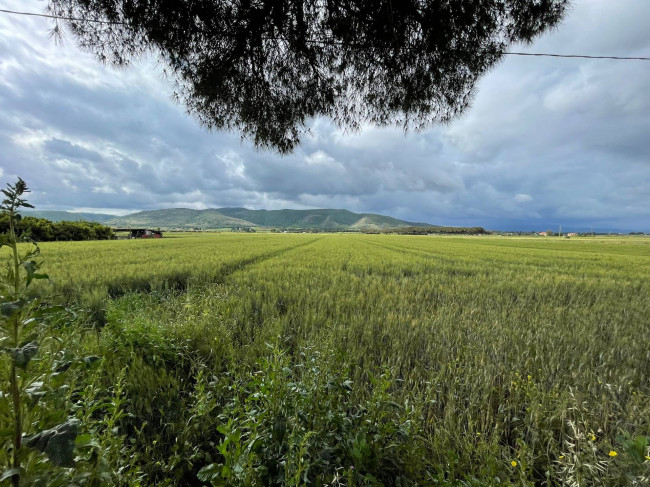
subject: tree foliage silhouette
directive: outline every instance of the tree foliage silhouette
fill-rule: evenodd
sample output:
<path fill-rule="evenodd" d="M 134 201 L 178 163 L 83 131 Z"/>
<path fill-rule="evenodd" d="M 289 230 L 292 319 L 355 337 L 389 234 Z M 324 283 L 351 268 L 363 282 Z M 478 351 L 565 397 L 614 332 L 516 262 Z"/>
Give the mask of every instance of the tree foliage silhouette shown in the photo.
<path fill-rule="evenodd" d="M 206 127 L 233 130 L 250 139 L 259 147 L 270 147 L 286 154 L 298 144 L 310 117 L 326 116 L 345 129 L 358 129 L 362 124 L 393 125 L 419 130 L 433 123 L 449 122 L 469 106 L 477 79 L 499 60 L 510 44 L 528 42 L 560 21 L 570 1 L 566 0 L 142 0 L 49 0 L 47 9 L 50 14 L 81 19 L 66 22 L 82 48 L 94 53 L 102 61 L 121 66 L 150 51 L 159 56 L 175 83 L 175 97 Z"/>

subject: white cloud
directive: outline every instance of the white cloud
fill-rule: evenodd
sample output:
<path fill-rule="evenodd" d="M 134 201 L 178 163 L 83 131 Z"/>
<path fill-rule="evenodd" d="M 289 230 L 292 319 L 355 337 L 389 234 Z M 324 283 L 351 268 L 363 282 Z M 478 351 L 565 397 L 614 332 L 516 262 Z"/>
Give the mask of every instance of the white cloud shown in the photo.
<path fill-rule="evenodd" d="M 527 203 L 533 201 L 533 197 L 527 194 L 519 193 L 521 194 L 516 194 L 514 200 L 518 203 Z"/>
<path fill-rule="evenodd" d="M 115 194 L 116 193 L 115 189 L 111 187 L 108 185 L 104 185 L 102 186 L 95 186 L 92 188 L 92 192 L 95 193 L 111 194 Z"/>
<path fill-rule="evenodd" d="M 118 216 L 122 216 L 139 211 L 136 209 L 120 210 L 116 210 L 113 208 L 108 208 L 86 207 L 78 207 L 73 209 L 67 210 L 73 213 L 96 213 L 113 215 Z"/>
<path fill-rule="evenodd" d="M 313 166 L 337 166 L 342 167 L 335 159 L 330 156 L 323 150 L 319 150 L 309 155 L 305 156 L 304 160 L 308 165 Z"/>

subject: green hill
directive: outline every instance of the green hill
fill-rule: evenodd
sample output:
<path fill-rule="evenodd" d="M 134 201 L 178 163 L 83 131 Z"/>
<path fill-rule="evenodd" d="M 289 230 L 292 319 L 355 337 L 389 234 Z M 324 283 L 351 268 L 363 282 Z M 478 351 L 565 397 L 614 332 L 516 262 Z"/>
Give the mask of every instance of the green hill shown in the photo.
<path fill-rule="evenodd" d="M 217 210 L 213 209 L 203 210 L 196 210 L 180 208 L 175 209 L 153 210 L 139 212 L 110 220 L 108 224 L 113 227 L 147 227 L 169 229 L 211 229 L 241 227 L 252 227 L 257 225 L 250 222 L 224 215 Z"/>
<path fill-rule="evenodd" d="M 217 210 L 222 214 L 251 222 L 258 226 L 282 228 L 294 228 L 335 230 L 360 229 L 368 228 L 372 226 L 359 223 L 371 216 L 380 228 L 385 228 L 393 226 L 406 226 L 405 222 L 389 217 L 378 215 L 357 214 L 346 210 L 332 209 L 298 210 L 250 210 L 243 208 L 221 208 Z"/>
<path fill-rule="evenodd" d="M 385 216 L 372 214 L 360 214 L 338 209 L 292 210 L 251 210 L 243 208 L 225 208 L 201 210 L 180 209 L 173 209 L 144 211 L 110 220 L 108 224 L 114 227 L 147 227 L 169 229 L 204 229 L 260 227 L 284 229 L 341 230 L 375 230 L 416 226 L 431 226 L 431 225 L 408 222 Z"/>
<path fill-rule="evenodd" d="M 330 231 L 347 231 L 382 230 L 390 228 L 421 227 L 434 227 L 430 224 L 409 222 L 378 214 L 356 213 L 343 209 L 285 210 L 251 210 L 244 208 L 226 208 L 199 210 L 177 208 L 169 209 L 143 211 L 119 217 L 107 214 L 79 213 L 63 211 L 37 211 L 25 212 L 25 216 L 45 218 L 54 222 L 83 220 L 105 224 L 115 228 L 135 228 L 139 227 L 183 230 L 200 229 L 242 228 L 259 227 L 283 229 L 296 229 Z"/>

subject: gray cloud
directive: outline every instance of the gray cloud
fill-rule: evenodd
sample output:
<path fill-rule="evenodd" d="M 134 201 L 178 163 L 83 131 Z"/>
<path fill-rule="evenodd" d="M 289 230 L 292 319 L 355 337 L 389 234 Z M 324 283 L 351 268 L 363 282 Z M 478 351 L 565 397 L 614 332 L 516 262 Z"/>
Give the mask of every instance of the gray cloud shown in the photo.
<path fill-rule="evenodd" d="M 171 87 L 153 60 L 145 60 L 129 69 L 116 72 L 76 49 L 70 36 L 60 48 L 47 40 L 48 21 L 0 14 L 0 177 L 6 181 L 20 174 L 34 190 L 32 201 L 41 209 L 93 208 L 127 210 L 178 207 L 244 206 L 267 209 L 329 207 L 388 214 L 400 218 L 446 225 L 480 225 L 490 228 L 545 229 L 556 225 L 650 231 L 650 147 L 646 141 L 650 128 L 649 64 L 640 62 L 508 57 L 479 83 L 473 107 L 452 124 L 405 135 L 398 129 L 368 127 L 356 134 L 343 133 L 326 120 L 314 120 L 301 148 L 288 157 L 258 151 L 236 134 L 207 132 L 170 100 Z M 650 44 L 645 21 L 650 15 L 650 3 L 643 0 L 623 2 L 597 2 L 578 0 L 564 24 L 528 47 L 516 50 L 637 56 L 650 56 Z M 39 11 L 41 2 L 10 0 L 6 8 Z"/>

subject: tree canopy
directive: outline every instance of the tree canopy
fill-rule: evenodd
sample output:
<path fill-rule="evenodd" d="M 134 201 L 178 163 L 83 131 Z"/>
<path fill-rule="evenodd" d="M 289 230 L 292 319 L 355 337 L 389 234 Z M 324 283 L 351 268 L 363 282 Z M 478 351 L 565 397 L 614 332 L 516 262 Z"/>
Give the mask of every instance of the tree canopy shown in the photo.
<path fill-rule="evenodd" d="M 469 106 L 477 79 L 499 60 L 510 44 L 529 41 L 560 21 L 570 0 L 147 0 L 48 0 L 48 13 L 58 16 L 79 19 L 66 21 L 81 47 L 95 54 L 102 61 L 121 66 L 150 51 L 159 56 L 175 84 L 175 97 L 208 128 L 233 130 L 252 140 L 257 146 L 273 148 L 284 153 L 292 151 L 299 142 L 310 117 L 326 116 L 339 126 L 354 130 L 366 123 L 420 129 L 434 123 L 449 122 Z"/>
<path fill-rule="evenodd" d="M 17 218 L 15 229 L 16 233 L 20 236 L 27 236 L 34 241 L 38 242 L 59 241 L 105 240 L 115 238 L 112 229 L 108 227 L 95 222 L 79 221 L 67 221 L 53 222 L 46 219 L 27 216 L 22 218 Z M 0 235 L 5 234 L 9 232 L 9 215 L 7 212 L 0 214 Z"/>

